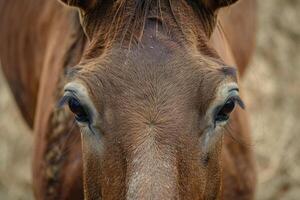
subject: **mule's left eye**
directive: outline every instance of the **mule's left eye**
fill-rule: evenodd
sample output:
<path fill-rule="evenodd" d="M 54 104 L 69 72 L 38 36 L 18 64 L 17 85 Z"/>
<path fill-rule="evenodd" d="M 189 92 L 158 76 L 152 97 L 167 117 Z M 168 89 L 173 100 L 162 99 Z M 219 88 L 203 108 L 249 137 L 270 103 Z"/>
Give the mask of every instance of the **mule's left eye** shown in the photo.
<path fill-rule="evenodd" d="M 89 116 L 87 112 L 77 99 L 73 98 L 70 98 L 68 102 L 69 108 L 74 114 L 75 115 L 75 119 L 79 122 L 89 122 Z"/>
<path fill-rule="evenodd" d="M 215 122 L 223 122 L 228 120 L 229 118 L 230 113 L 234 110 L 236 101 L 235 99 L 231 98 L 232 99 L 228 99 L 224 105 L 219 109 L 215 117 Z"/>

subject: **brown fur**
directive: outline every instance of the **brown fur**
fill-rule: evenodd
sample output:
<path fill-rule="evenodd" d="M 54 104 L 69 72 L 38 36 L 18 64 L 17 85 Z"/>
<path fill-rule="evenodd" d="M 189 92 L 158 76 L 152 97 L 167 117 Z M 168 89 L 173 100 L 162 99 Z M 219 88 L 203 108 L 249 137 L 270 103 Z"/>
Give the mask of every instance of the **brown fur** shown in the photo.
<path fill-rule="evenodd" d="M 7 2 L 0 0 L 0 24 L 6 29 L 0 32 L 0 55 L 3 69 L 25 119 L 34 130 L 35 138 L 35 147 L 33 168 L 35 195 L 37 199 L 83 199 L 82 183 L 84 182 L 84 195 L 86 199 L 155 199 L 253 199 L 256 180 L 246 113 L 240 109 L 236 109 L 230 122 L 231 136 L 242 142 L 238 142 L 225 134 L 218 140 L 213 148 L 207 153 L 201 151 L 199 140 L 203 134 L 205 124 L 203 118 L 208 107 L 215 97 L 218 86 L 224 80 L 237 80 L 235 70 L 228 66 L 237 66 L 240 72 L 244 71 L 252 51 L 254 34 L 253 27 L 254 7 L 251 5 L 248 16 L 243 16 L 238 10 L 254 3 L 250 0 L 242 0 L 231 8 L 217 9 L 228 4 L 221 1 L 213 1 L 180 0 L 176 1 L 166 0 L 139 1 L 123 0 L 114 1 L 102 0 L 88 5 L 72 4 L 80 7 L 82 30 L 76 11 L 69 9 L 54 1 L 29 1 L 25 4 L 20 0 Z M 55 105 L 61 95 L 64 83 L 79 79 L 88 89 L 90 95 L 100 115 L 98 127 L 104 147 L 99 153 L 97 137 L 83 133 L 80 144 L 78 128 L 73 128 L 72 118 L 66 110 L 58 110 Z M 240 18 L 239 25 L 230 23 L 236 15 Z M 236 27 L 245 27 L 236 31 Z M 216 13 L 220 12 L 219 21 Z M 69 71 L 67 77 L 65 71 Z"/>

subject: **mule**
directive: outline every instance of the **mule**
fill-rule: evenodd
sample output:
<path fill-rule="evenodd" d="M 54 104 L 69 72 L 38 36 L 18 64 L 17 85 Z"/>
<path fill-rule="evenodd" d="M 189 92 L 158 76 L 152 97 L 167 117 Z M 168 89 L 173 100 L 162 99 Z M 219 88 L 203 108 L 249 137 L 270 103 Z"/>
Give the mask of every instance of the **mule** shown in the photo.
<path fill-rule="evenodd" d="M 34 135 L 33 180 L 35 199 L 213 199 L 253 199 L 256 185 L 256 175 L 247 116 L 238 82 L 247 67 L 254 48 L 255 32 L 255 0 L 183 0 L 64 0 L 60 1 L 30 0 L 25 2 L 21 0 L 0 1 L 1 24 L 0 41 L 0 55 L 3 70 L 22 114 Z"/>

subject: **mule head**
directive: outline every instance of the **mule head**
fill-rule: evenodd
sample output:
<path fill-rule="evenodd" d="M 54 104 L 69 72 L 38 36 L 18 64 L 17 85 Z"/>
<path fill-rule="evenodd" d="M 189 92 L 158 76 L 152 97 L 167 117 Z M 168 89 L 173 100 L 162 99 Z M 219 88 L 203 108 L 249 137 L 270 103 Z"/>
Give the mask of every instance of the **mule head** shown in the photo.
<path fill-rule="evenodd" d="M 84 187 L 86 199 L 213 199 L 221 197 L 221 153 L 223 132 L 235 107 L 243 106 L 238 90 L 236 69 L 226 65 L 208 44 L 209 36 L 206 24 L 213 23 L 210 18 L 205 18 L 204 13 L 211 18 L 211 12 L 207 12 L 207 5 L 216 10 L 215 4 L 204 3 L 198 4 L 198 1 L 165 1 L 132 1 L 128 0 L 110 1 L 103 0 L 101 4 L 83 14 L 83 25 L 89 39 L 89 44 L 78 66 L 74 67 L 69 75 L 69 80 L 65 87 L 65 94 L 60 103 L 68 104 L 81 128 L 84 172 Z M 205 12 L 200 15 L 198 11 Z"/>

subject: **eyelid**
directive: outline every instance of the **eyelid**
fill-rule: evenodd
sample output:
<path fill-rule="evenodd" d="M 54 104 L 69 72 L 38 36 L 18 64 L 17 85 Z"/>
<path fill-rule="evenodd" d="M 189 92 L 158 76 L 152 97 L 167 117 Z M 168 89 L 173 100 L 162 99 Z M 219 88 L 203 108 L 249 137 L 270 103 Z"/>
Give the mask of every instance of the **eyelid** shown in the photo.
<path fill-rule="evenodd" d="M 242 109 L 245 109 L 245 104 L 239 95 L 239 89 L 236 85 L 236 87 L 232 87 L 228 92 L 229 94 L 225 101 L 224 100 L 224 105 L 229 99 L 233 99 Z"/>
<path fill-rule="evenodd" d="M 65 95 L 60 99 L 59 99 L 56 106 L 57 108 L 61 108 L 67 103 L 70 98 L 70 96 Z"/>
<path fill-rule="evenodd" d="M 245 104 L 242 99 L 241 99 L 239 95 L 234 95 L 236 96 L 232 96 L 228 98 L 225 102 L 226 102 L 230 99 L 232 99 L 237 103 L 238 103 L 239 106 L 243 109 L 247 108 L 246 107 Z"/>
<path fill-rule="evenodd" d="M 231 99 L 235 101 L 242 109 L 245 109 L 245 105 L 243 101 L 242 100 L 239 95 L 235 94 L 228 96 L 224 102 L 222 102 L 224 103 L 220 105 L 215 108 L 214 113 L 214 119 L 216 116 L 226 103 L 227 101 Z"/>
<path fill-rule="evenodd" d="M 70 98 L 74 98 L 80 102 L 80 101 L 75 92 L 71 90 L 65 90 L 65 92 L 63 96 L 57 103 L 57 107 L 60 108 L 64 106 L 68 101 Z"/>
<path fill-rule="evenodd" d="M 227 101 L 231 99 L 232 100 L 233 100 L 237 103 L 238 103 L 239 106 L 243 109 L 245 109 L 245 104 L 238 94 L 231 94 L 233 95 L 229 95 L 224 102 L 220 107 L 223 107 Z"/>
<path fill-rule="evenodd" d="M 67 91 L 67 93 L 66 91 L 64 95 L 58 102 L 58 106 L 57 104 L 58 108 L 59 108 L 63 107 L 71 98 L 75 98 L 81 105 L 84 111 L 87 115 L 89 119 L 90 120 L 86 123 L 89 124 L 90 124 L 92 119 L 91 117 L 91 113 L 87 107 L 88 106 L 86 106 L 80 102 L 79 98 L 77 98 L 76 94 L 73 92 Z M 78 123 L 85 123 L 87 122 L 83 122 L 76 120 Z"/>

